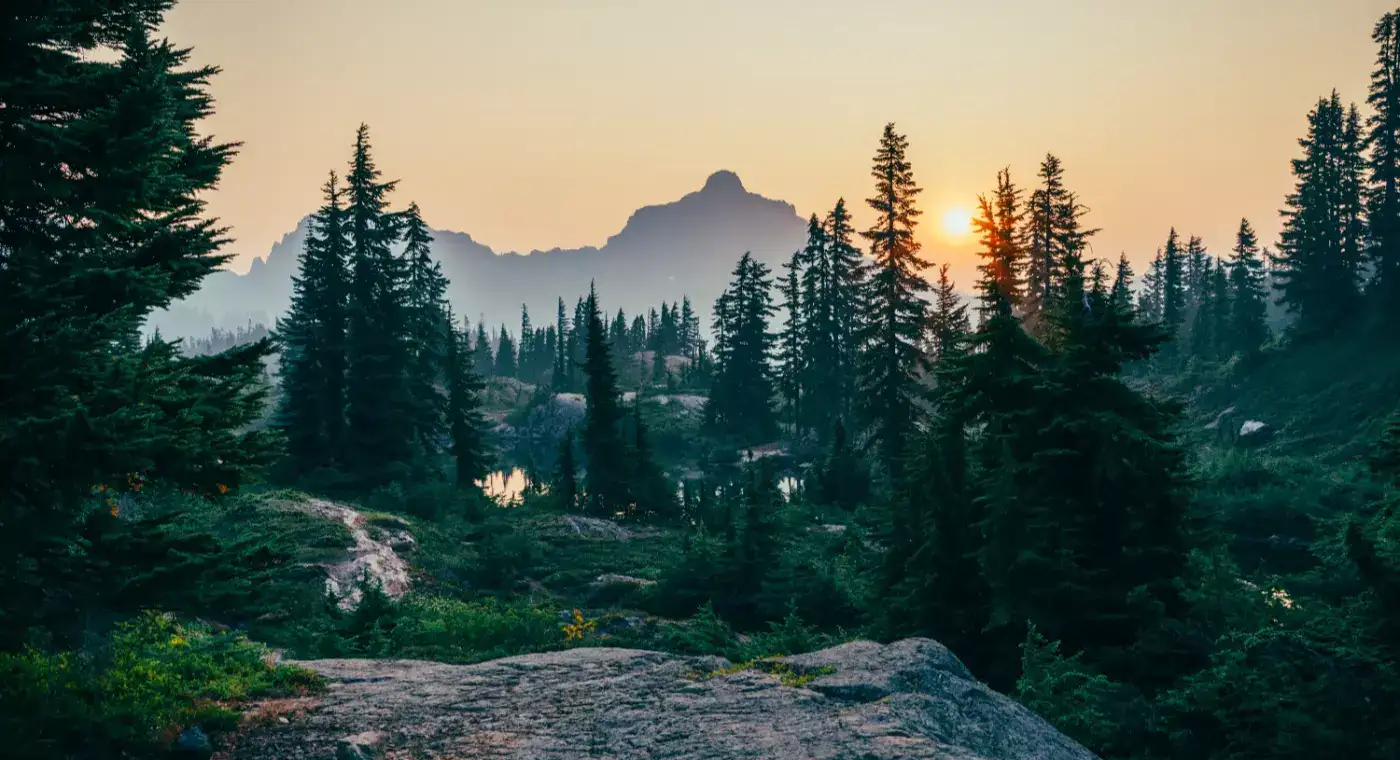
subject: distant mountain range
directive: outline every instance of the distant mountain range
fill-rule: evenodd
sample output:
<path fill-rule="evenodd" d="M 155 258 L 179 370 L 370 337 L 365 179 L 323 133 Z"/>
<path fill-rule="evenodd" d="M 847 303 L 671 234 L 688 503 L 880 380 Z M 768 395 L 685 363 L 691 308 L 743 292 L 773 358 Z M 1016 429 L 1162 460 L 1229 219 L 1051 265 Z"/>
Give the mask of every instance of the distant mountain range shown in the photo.
<path fill-rule="evenodd" d="M 710 176 L 701 189 L 671 203 L 641 208 L 601 247 L 498 254 L 461 231 L 433 230 L 434 251 L 451 283 L 449 297 L 454 310 L 476 322 L 483 317 L 490 326 L 505 324 L 517 333 L 522 303 L 528 307 L 534 324 L 541 327 L 554 321 L 556 298 L 562 295 L 570 306 L 595 281 L 604 309 L 613 314 L 619 307 L 631 314 L 688 295 L 708 331 L 710 311 L 739 257 L 747 250 L 775 269 L 806 241 L 806 223 L 791 204 L 750 193 L 732 171 L 719 171 Z M 213 327 L 228 329 L 251 321 L 269 324 L 288 309 L 292 280 L 307 232 L 306 218 L 271 248 L 266 260 L 256 259 L 245 275 L 223 270 L 207 278 L 199 292 L 150 318 L 149 325 L 168 337 L 205 335 Z"/>

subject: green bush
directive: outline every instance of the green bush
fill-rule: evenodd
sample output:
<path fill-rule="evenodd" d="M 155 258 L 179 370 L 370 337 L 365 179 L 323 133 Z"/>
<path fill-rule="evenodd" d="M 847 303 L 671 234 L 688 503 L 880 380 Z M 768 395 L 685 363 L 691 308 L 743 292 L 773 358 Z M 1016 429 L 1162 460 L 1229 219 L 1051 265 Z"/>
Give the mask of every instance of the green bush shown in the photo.
<path fill-rule="evenodd" d="M 501 602 L 491 599 L 479 602 L 467 602 L 445 597 L 411 597 L 400 604 L 400 621 L 395 631 L 401 642 L 404 656 L 460 663 L 477 662 L 507 656 L 562 648 L 564 641 L 560 616 L 553 608 Z"/>
<path fill-rule="evenodd" d="M 268 664 L 266 649 L 233 632 L 215 632 L 206 626 L 181 622 L 160 613 L 148 612 L 119 626 L 107 642 L 91 651 L 47 653 L 35 650 L 0 654 L 0 738 L 8 758 L 123 757 L 160 757 L 182 729 L 197 725 L 212 735 L 238 726 L 240 702 L 259 696 L 319 690 L 321 680 L 310 672 L 288 666 Z"/>

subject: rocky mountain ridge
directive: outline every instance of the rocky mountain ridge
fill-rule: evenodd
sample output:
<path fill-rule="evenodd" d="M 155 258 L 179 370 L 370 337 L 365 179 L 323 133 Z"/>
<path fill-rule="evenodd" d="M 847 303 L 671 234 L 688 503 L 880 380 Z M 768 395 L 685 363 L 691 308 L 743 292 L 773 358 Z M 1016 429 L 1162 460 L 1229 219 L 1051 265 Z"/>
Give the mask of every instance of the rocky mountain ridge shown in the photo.
<path fill-rule="evenodd" d="M 527 306 L 537 327 L 554 322 L 556 297 L 564 296 L 571 313 L 574 299 L 587 293 L 590 283 L 595 281 L 608 312 L 623 308 L 630 314 L 688 295 L 707 327 L 709 308 L 727 283 L 734 262 L 747 250 L 774 268 L 805 243 L 806 225 L 792 205 L 748 191 L 735 173 L 722 170 L 711 175 L 702 188 L 673 202 L 643 207 L 632 214 L 620 231 L 598 247 L 499 254 L 461 231 L 433 230 L 433 250 L 452 284 L 448 295 L 455 310 L 475 322 L 482 318 L 493 327 L 504 323 L 518 331 L 522 303 Z M 256 259 L 246 275 L 223 270 L 208 278 L 198 293 L 153 316 L 148 325 L 169 337 L 205 335 L 212 327 L 231 329 L 248 321 L 270 323 L 287 310 L 298 257 L 305 242 L 309 218 L 305 218 L 275 245 L 265 259 Z"/>

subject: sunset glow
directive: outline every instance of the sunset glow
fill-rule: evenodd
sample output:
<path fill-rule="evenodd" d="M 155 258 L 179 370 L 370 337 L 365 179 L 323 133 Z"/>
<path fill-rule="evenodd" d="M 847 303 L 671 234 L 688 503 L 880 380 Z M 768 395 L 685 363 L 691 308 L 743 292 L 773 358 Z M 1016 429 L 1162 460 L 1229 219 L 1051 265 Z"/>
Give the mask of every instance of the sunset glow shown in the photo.
<path fill-rule="evenodd" d="M 942 227 L 945 234 L 952 238 L 962 238 L 970 234 L 972 230 L 972 218 L 970 212 L 960 208 L 954 208 L 946 211 L 942 218 Z"/>

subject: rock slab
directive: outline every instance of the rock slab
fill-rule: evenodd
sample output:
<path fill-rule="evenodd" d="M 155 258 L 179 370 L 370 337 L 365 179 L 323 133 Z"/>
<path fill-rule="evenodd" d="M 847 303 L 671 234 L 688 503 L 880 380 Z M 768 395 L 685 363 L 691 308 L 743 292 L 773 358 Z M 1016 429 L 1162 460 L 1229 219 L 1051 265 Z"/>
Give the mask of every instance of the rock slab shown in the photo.
<path fill-rule="evenodd" d="M 885 645 L 862 641 L 785 659 L 787 679 L 766 669 L 738 669 L 720 658 L 680 656 L 614 648 L 584 648 L 514 657 L 468 666 L 404 660 L 324 660 L 299 663 L 326 676 L 332 684 L 315 709 L 290 723 L 265 726 L 244 737 L 230 755 L 233 760 L 351 757 L 468 759 L 631 758 L 765 758 L 771 760 L 884 760 L 888 758 L 924 758 L 944 760 L 1092 760 L 1093 755 L 1012 700 L 979 684 L 947 649 L 928 639 L 909 639 Z"/>

